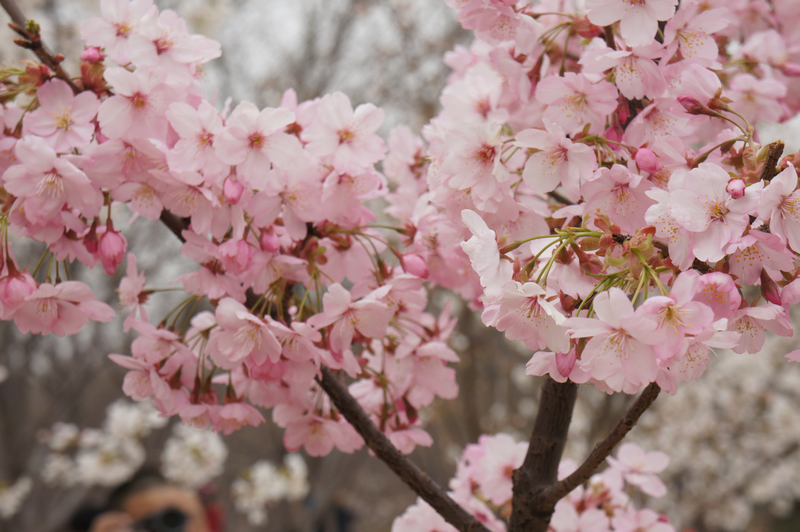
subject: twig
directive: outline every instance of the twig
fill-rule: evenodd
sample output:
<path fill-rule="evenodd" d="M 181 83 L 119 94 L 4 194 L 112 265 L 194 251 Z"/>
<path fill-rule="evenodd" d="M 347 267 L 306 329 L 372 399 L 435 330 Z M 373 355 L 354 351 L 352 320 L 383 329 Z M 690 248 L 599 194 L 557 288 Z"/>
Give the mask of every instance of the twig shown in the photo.
<path fill-rule="evenodd" d="M 441 487 L 400 452 L 376 426 L 343 384 L 338 380 L 328 368 L 323 367 L 317 381 L 343 416 L 359 433 L 373 452 L 406 484 L 418 495 L 430 505 L 449 523 L 462 532 L 489 532 L 483 525 L 448 496 Z"/>
<path fill-rule="evenodd" d="M 653 403 L 661 391 L 660 387 L 655 383 L 651 383 L 634 402 L 623 417 L 606 437 L 606 438 L 597 444 L 584 462 L 570 475 L 561 481 L 541 492 L 537 498 L 537 508 L 553 508 L 557 502 L 581 484 L 588 480 L 602 463 L 610 454 L 616 446 L 634 426 L 640 417 Z"/>
<path fill-rule="evenodd" d="M 556 191 L 551 191 L 547 193 L 551 198 L 565 205 L 574 205 L 574 202 L 570 200 Z"/>
<path fill-rule="evenodd" d="M 67 74 L 63 69 L 59 63 L 64 60 L 62 55 L 58 61 L 53 54 L 51 54 L 42 41 L 40 35 L 33 35 L 25 29 L 29 21 L 14 0 L 0 0 L 0 4 L 13 21 L 9 26 L 23 38 L 14 42 L 25 48 L 29 49 L 36 54 L 40 61 L 52 70 L 56 76 L 69 84 L 75 94 L 77 94 L 82 91 Z"/>

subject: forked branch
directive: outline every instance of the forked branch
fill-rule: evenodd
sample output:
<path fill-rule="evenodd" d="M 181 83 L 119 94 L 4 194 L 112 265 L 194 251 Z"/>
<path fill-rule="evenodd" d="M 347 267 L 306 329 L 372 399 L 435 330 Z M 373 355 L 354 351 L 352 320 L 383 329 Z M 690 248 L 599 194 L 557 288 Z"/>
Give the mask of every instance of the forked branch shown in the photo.
<path fill-rule="evenodd" d="M 553 508 L 558 501 L 591 477 L 602 463 L 611 453 L 616 446 L 636 424 L 641 416 L 653 403 L 662 389 L 655 383 L 651 383 L 633 403 L 623 417 L 605 438 L 597 444 L 584 462 L 569 476 L 541 492 L 537 498 L 537 508 Z"/>

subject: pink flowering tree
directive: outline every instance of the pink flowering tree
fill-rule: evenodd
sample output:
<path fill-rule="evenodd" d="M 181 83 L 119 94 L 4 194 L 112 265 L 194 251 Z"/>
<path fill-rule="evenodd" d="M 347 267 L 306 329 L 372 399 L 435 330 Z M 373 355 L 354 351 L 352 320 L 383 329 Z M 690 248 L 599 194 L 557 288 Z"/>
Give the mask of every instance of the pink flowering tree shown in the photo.
<path fill-rule="evenodd" d="M 672 531 L 668 518 L 632 504 L 631 489 L 658 498 L 667 490 L 658 477 L 669 456 L 626 443 L 609 456 L 662 390 L 676 395 L 680 382 L 702 377 L 714 348 L 757 354 L 767 331 L 790 337 L 789 309 L 800 299 L 800 196 L 795 155 L 783 155 L 783 143 L 760 144 L 755 121 L 781 121 L 800 111 L 800 8 L 791 0 L 749 3 L 660 0 L 586 0 L 584 12 L 565 1 L 447 0 L 476 42 L 444 56 L 453 72 L 441 97 L 442 109 L 418 137 L 402 126 L 382 140 L 383 110 L 336 93 L 303 102 L 288 88 L 279 107 L 260 110 L 248 101 L 219 109 L 202 91 L 202 66 L 221 54 L 219 43 L 189 32 L 183 19 L 147 0 L 102 0 L 103 16 L 84 22 L 80 77 L 67 74 L 42 42 L 36 22 L 26 20 L 12 0 L 2 0 L 22 47 L 32 50 L 41 62 L 4 70 L 2 80 L 0 317 L 33 334 L 74 335 L 90 321 L 108 322 L 116 313 L 69 273 L 80 264 L 112 274 L 127 263 L 118 291 L 126 329 L 139 334 L 127 354 L 110 354 L 110 360 L 128 370 L 122 390 L 135 400 L 151 400 L 161 414 L 226 434 L 271 420 L 283 429 L 285 447 L 318 456 L 370 447 L 421 499 L 394 522 L 393 531 Z M 530 442 L 517 442 L 508 435 L 485 436 L 466 448 L 446 491 L 404 456 L 433 442 L 419 413 L 437 398 L 456 398 L 455 351 L 447 344 L 456 324 L 448 307 L 432 313 L 427 296 L 433 287 L 449 288 L 480 313 L 484 323 L 531 349 L 527 374 L 545 379 Z M 123 210 L 171 229 L 196 267 L 174 280 L 186 298 L 162 318 L 151 303 L 165 287 L 150 287 L 128 244 L 117 213 Z M 624 416 L 581 464 L 561 460 L 579 385 L 638 396 Z M 38 265 L 19 265 L 12 248 L 20 238 L 40 242 L 45 249 Z"/>

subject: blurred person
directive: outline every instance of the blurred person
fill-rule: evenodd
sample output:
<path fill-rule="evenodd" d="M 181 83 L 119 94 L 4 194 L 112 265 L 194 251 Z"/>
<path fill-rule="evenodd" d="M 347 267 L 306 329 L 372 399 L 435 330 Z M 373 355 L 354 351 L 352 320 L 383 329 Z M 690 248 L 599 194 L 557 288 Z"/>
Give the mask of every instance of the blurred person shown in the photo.
<path fill-rule="evenodd" d="M 210 501 L 206 491 L 202 493 L 170 483 L 158 474 L 143 472 L 116 489 L 111 496 L 105 510 L 84 512 L 73 520 L 73 529 L 77 531 L 101 532 L 223 532 L 221 513 L 217 505 Z"/>

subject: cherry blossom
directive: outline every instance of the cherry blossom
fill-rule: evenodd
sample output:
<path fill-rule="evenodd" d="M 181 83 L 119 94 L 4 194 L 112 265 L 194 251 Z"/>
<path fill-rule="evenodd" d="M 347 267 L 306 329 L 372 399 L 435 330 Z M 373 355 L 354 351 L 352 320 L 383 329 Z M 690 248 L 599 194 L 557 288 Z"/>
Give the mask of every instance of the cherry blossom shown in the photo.
<path fill-rule="evenodd" d="M 57 78 L 44 83 L 37 91 L 40 108 L 24 117 L 24 127 L 33 134 L 44 138 L 56 152 L 63 152 L 88 144 L 92 138 L 95 128 L 93 121 L 97 113 L 100 103 L 94 93 L 88 91 L 75 95 L 67 83 Z"/>

